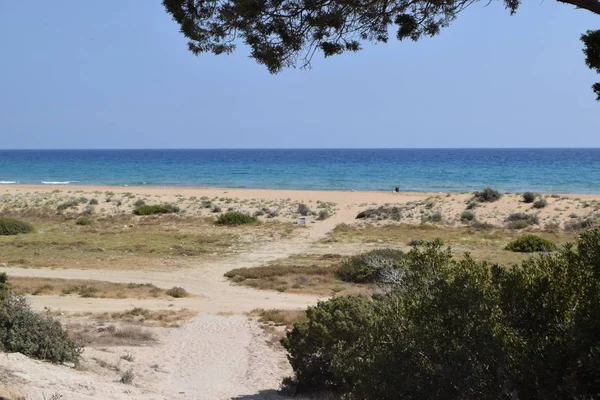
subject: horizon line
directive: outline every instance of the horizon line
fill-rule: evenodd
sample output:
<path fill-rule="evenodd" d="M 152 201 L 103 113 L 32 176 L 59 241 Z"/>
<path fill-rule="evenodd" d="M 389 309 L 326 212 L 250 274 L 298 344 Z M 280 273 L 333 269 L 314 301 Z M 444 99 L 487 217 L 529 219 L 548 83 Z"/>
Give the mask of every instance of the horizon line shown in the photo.
<path fill-rule="evenodd" d="M 166 150 L 186 151 L 195 150 L 280 150 L 600 150 L 600 147 L 363 147 L 336 147 L 308 148 L 293 147 L 287 148 L 283 147 L 271 148 L 252 147 L 244 148 L 221 148 L 217 147 L 211 148 L 161 148 L 158 147 L 154 148 L 18 148 L 0 149 L 0 151 L 129 151 L 133 150 L 137 151 Z"/>

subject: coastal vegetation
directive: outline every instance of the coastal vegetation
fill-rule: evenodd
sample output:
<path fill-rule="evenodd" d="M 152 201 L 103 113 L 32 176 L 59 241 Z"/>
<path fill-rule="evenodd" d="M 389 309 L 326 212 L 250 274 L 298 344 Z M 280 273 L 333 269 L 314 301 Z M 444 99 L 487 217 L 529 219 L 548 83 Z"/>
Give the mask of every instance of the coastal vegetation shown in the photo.
<path fill-rule="evenodd" d="M 338 296 L 308 309 L 305 321 L 295 324 L 282 341 L 295 374 L 283 382 L 286 391 L 296 393 L 333 392 L 345 398 L 382 399 L 409 399 L 432 398 L 458 399 L 505 398 L 593 398 L 597 393 L 599 370 L 597 350 L 600 346 L 598 316 L 600 307 L 600 229 L 582 233 L 575 245 L 565 246 L 556 253 L 539 255 L 517 264 L 502 267 L 474 260 L 468 256 L 459 261 L 439 242 L 428 242 L 407 252 L 402 260 L 401 273 L 379 282 L 384 291 L 376 295 Z"/>
<path fill-rule="evenodd" d="M 218 217 L 216 221 L 218 225 L 226 225 L 233 226 L 249 224 L 254 224 L 258 222 L 258 219 L 254 216 L 249 215 L 244 213 L 232 211 L 232 212 L 223 213 Z"/>
<path fill-rule="evenodd" d="M 26 222 L 11 218 L 6 218 L 0 217 L 0 236 L 7 236 L 28 233 L 32 232 L 34 229 L 32 225 Z"/>
<path fill-rule="evenodd" d="M 529 234 L 521 237 L 512 241 L 506 246 L 506 250 L 517 252 L 525 253 L 538 252 L 549 252 L 554 251 L 558 248 L 551 240 L 545 239 L 533 234 Z"/>
<path fill-rule="evenodd" d="M 27 356 L 55 363 L 71 362 L 78 363 L 82 349 L 67 333 L 59 322 L 48 316 L 41 315 L 33 311 L 23 296 L 11 293 L 10 284 L 5 273 L 0 273 L 0 349 L 4 352 L 19 352 Z"/>
<path fill-rule="evenodd" d="M 143 204 L 143 205 L 138 206 L 134 209 L 133 213 L 136 215 L 146 215 L 163 214 L 176 213 L 180 211 L 179 207 L 168 204 L 150 205 Z"/>
<path fill-rule="evenodd" d="M 488 187 L 480 191 L 474 193 L 474 200 L 478 201 L 479 202 L 494 202 L 499 200 L 502 196 L 502 194 L 496 190 L 493 189 Z"/>

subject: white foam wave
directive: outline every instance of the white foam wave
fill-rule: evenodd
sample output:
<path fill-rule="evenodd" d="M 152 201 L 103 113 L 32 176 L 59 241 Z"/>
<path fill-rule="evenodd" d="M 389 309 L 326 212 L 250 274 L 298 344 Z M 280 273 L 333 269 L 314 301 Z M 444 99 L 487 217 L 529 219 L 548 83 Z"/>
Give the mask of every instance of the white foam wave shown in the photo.
<path fill-rule="evenodd" d="M 41 181 L 42 184 L 51 185 L 67 185 L 78 181 Z"/>
<path fill-rule="evenodd" d="M 19 182 L 16 181 L 0 181 L 0 184 L 15 184 Z"/>

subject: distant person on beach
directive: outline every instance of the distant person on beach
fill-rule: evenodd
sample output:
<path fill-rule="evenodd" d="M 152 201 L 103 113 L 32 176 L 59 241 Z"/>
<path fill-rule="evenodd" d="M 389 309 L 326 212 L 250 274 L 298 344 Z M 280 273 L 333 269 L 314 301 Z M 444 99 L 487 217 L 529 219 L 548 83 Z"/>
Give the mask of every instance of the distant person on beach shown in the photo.
<path fill-rule="evenodd" d="M 399 193 L 400 189 L 397 185 L 395 188 L 395 192 L 398 193 Z"/>

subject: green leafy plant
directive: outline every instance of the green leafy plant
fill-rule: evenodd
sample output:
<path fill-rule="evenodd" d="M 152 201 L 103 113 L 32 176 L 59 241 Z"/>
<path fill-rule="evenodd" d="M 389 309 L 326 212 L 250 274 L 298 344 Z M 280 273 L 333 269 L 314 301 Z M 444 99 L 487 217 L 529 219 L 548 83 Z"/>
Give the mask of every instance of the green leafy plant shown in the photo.
<path fill-rule="evenodd" d="M 404 252 L 394 249 L 376 249 L 344 259 L 340 264 L 336 272 L 339 278 L 344 281 L 359 283 L 372 282 L 377 278 L 380 271 L 385 268 L 398 268 L 404 257 Z"/>
<path fill-rule="evenodd" d="M 172 205 L 166 204 L 161 205 L 142 205 L 134 209 L 133 213 L 136 215 L 148 215 L 161 214 L 176 213 L 180 211 L 179 207 Z"/>
<path fill-rule="evenodd" d="M 216 223 L 219 225 L 227 225 L 232 226 L 248 224 L 253 224 L 258 222 L 258 219 L 256 217 L 240 212 L 231 211 L 222 214 L 218 217 Z"/>
<path fill-rule="evenodd" d="M 535 193 L 531 192 L 526 192 L 522 194 L 523 202 L 528 203 L 533 203 L 535 199 L 537 196 Z"/>
<path fill-rule="evenodd" d="M 0 346 L 4 352 L 19 352 L 27 356 L 55 363 L 71 362 L 78 363 L 82 349 L 69 336 L 60 323 L 48 316 L 39 315 L 30 308 L 24 296 L 9 294 L 3 301 L 0 310 Z"/>
<path fill-rule="evenodd" d="M 34 230 L 33 226 L 26 222 L 10 218 L 0 217 L 0 236 L 7 235 L 13 235 L 29 233 Z"/>
<path fill-rule="evenodd" d="M 474 194 L 474 200 L 478 201 L 479 202 L 494 202 L 498 200 L 502 197 L 502 194 L 496 190 L 493 189 L 488 187 L 488 188 L 483 189 L 482 191 L 476 192 Z"/>
<path fill-rule="evenodd" d="M 555 244 L 551 241 L 532 234 L 529 234 L 516 239 L 508 244 L 505 248 L 510 251 L 517 252 L 527 253 L 534 252 L 544 252 L 555 251 L 557 248 Z"/>

